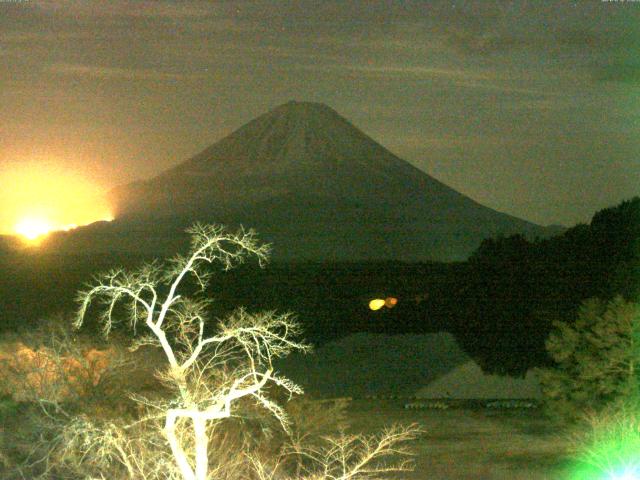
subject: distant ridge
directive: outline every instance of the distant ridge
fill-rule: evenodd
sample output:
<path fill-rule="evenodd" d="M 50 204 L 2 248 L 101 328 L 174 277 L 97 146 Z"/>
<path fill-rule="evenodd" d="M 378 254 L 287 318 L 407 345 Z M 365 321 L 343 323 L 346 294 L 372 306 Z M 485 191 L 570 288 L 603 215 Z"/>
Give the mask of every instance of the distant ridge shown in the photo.
<path fill-rule="evenodd" d="M 88 240 L 95 234 L 102 238 L 103 248 L 126 249 L 140 248 L 140 239 L 144 239 L 144 247 L 156 251 L 171 250 L 184 240 L 178 233 L 195 220 L 253 227 L 267 240 L 274 243 L 274 259 L 301 260 L 463 260 L 487 237 L 520 233 L 530 238 L 558 232 L 487 208 L 431 177 L 381 146 L 330 107 L 320 103 L 290 101 L 258 117 L 181 164 L 151 179 L 116 188 L 110 194 L 118 219 L 113 224 L 84 229 L 86 233 L 74 234 L 75 240 L 89 248 L 102 248 Z M 86 243 L 81 241 L 82 234 L 88 237 Z"/>

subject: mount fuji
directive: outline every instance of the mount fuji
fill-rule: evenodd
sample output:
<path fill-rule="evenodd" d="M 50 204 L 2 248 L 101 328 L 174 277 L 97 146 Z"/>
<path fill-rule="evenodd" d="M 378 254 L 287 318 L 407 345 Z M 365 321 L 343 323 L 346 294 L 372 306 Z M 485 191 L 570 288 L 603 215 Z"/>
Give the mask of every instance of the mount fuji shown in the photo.
<path fill-rule="evenodd" d="M 318 103 L 291 101 L 261 115 L 193 157 L 153 178 L 118 187 L 108 194 L 115 209 L 115 222 L 90 225 L 72 233 L 58 235 L 48 243 L 63 247 L 65 238 L 73 236 L 75 248 L 81 245 L 90 250 L 130 251 L 142 248 L 159 253 L 180 248 L 185 240 L 183 230 L 195 221 L 247 226 L 257 230 L 261 238 L 273 244 L 273 258 L 281 260 L 340 261 L 351 260 L 453 261 L 466 259 L 484 238 L 519 233 L 531 238 L 549 236 L 558 232 L 488 208 L 447 186 L 388 151 L 328 106 Z"/>

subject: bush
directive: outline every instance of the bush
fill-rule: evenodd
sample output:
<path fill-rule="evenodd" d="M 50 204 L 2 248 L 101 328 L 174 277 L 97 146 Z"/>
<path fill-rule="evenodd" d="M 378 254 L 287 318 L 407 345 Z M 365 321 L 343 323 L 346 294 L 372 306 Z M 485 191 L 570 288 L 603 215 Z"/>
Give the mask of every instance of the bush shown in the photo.
<path fill-rule="evenodd" d="M 637 304 L 628 302 L 617 296 L 609 304 L 595 298 L 582 303 L 576 323 L 555 322 L 556 329 L 549 337 L 545 345 L 556 364 L 556 368 L 540 370 L 542 387 L 547 412 L 555 419 L 565 422 L 573 422 L 581 418 L 585 412 L 597 412 L 618 400 L 635 398 L 638 394 L 638 378 L 640 366 L 640 310 Z"/>

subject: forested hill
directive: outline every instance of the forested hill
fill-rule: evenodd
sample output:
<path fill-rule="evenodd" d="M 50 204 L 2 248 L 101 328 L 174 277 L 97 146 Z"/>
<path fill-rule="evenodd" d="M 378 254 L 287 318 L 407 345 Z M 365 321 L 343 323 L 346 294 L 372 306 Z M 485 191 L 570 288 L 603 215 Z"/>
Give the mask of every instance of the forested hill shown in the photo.
<path fill-rule="evenodd" d="M 542 364 L 547 361 L 544 344 L 554 320 L 573 321 L 581 302 L 588 298 L 597 297 L 607 300 L 619 294 L 631 301 L 640 300 L 640 198 L 636 197 L 613 207 L 604 209 L 596 213 L 589 224 L 576 225 L 557 237 L 530 241 L 519 235 L 485 240 L 468 261 L 464 279 L 458 280 L 459 290 L 452 295 L 449 316 L 458 315 L 454 331 L 464 346 L 487 370 L 506 373 L 521 373 L 530 366 Z"/>

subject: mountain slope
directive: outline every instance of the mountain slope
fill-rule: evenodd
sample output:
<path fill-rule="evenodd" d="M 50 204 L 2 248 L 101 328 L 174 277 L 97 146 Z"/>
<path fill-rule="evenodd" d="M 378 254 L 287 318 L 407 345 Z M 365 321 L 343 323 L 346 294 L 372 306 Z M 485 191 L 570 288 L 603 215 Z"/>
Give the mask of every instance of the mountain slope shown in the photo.
<path fill-rule="evenodd" d="M 152 179 L 124 186 L 110 192 L 119 225 L 144 225 L 154 231 L 144 236 L 150 249 L 157 242 L 167 243 L 167 236 L 175 237 L 175 231 L 197 220 L 254 227 L 265 239 L 274 243 L 274 257 L 282 259 L 315 260 L 364 260 L 387 259 L 418 260 L 463 260 L 487 237 L 521 232 L 529 237 L 548 235 L 547 230 L 523 220 L 491 210 L 450 188 L 392 154 L 327 106 L 318 103 L 288 102 L 255 119 L 192 158 Z"/>

